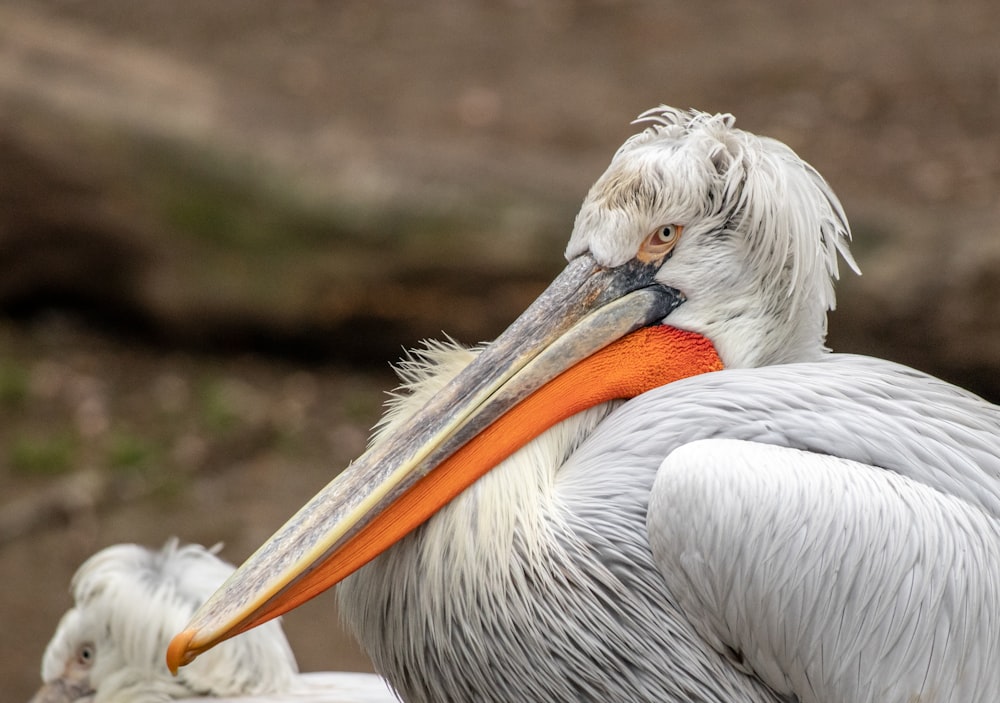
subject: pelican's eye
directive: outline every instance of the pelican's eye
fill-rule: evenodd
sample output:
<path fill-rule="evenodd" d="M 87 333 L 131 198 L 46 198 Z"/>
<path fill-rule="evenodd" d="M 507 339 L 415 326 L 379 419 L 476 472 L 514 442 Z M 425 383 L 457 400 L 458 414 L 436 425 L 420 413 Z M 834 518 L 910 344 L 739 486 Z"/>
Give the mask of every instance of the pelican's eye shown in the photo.
<path fill-rule="evenodd" d="M 649 234 L 643 242 L 637 254 L 638 259 L 645 262 L 655 261 L 663 258 L 675 247 L 683 229 L 683 225 L 671 224 L 658 227 Z"/>
<path fill-rule="evenodd" d="M 88 642 L 81 645 L 77 651 L 76 656 L 77 665 L 78 664 L 83 667 L 88 667 L 92 666 L 96 658 L 96 648 L 94 644 Z"/>

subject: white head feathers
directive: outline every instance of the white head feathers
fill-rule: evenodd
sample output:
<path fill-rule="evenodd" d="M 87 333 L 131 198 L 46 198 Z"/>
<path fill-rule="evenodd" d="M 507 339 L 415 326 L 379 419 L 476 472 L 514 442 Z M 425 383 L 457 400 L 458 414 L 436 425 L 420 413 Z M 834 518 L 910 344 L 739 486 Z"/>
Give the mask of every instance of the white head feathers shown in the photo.
<path fill-rule="evenodd" d="M 833 281 L 838 275 L 838 254 L 857 272 L 849 251 L 850 229 L 840 202 L 820 175 L 783 143 L 735 129 L 732 115 L 685 111 L 663 106 L 644 112 L 636 121 L 649 125 L 620 146 L 609 167 L 591 189 L 579 213 L 567 251 L 569 259 L 589 250 L 602 265 L 617 266 L 633 256 L 640 241 L 658 226 L 679 224 L 685 228 L 673 256 L 663 265 L 658 280 L 681 291 L 689 299 L 668 317 L 670 323 L 711 337 L 727 366 L 743 366 L 811 358 L 822 351 L 827 311 L 835 307 Z"/>

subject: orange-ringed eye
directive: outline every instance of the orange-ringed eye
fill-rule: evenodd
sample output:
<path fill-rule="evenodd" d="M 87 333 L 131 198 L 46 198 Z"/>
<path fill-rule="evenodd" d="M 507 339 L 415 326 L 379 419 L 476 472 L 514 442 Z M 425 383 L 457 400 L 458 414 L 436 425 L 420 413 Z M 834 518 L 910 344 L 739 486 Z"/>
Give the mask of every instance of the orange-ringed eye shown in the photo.
<path fill-rule="evenodd" d="M 677 225 L 666 225 L 658 228 L 655 232 L 656 243 L 667 245 L 672 245 L 678 238 L 680 231 L 680 227 Z"/>
<path fill-rule="evenodd" d="M 683 225 L 673 224 L 656 227 L 644 240 L 637 254 L 637 258 L 647 262 L 656 261 L 666 256 L 676 244 L 683 229 Z"/>

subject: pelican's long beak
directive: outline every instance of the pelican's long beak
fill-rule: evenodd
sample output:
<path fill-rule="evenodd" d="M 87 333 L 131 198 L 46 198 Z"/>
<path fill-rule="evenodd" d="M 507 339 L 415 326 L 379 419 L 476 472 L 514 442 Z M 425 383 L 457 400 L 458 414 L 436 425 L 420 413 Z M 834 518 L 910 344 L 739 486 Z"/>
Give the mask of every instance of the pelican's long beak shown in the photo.
<path fill-rule="evenodd" d="M 173 639 L 166 659 L 173 672 L 219 642 L 280 615 L 334 585 L 395 543 L 504 458 L 552 425 L 585 408 L 607 400 L 630 397 L 683 376 L 721 368 L 713 348 L 702 338 L 658 325 L 640 337 L 629 333 L 660 323 L 683 299 L 678 292 L 654 282 L 657 266 L 635 260 L 614 269 L 599 267 L 589 255 L 574 259 L 537 300 L 493 343 L 403 426 L 368 451 L 313 498 L 235 572 L 193 617 L 187 629 Z"/>

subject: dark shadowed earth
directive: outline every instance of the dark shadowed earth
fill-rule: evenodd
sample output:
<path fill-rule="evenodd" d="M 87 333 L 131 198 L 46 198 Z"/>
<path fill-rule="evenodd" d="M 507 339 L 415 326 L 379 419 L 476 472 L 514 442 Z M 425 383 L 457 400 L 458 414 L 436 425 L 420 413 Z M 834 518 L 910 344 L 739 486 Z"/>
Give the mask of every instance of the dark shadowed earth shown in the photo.
<path fill-rule="evenodd" d="M 660 103 L 734 113 L 739 126 L 786 141 L 830 180 L 851 217 L 862 278 L 845 275 L 829 341 L 834 348 L 903 360 L 1000 400 L 1000 6 L 993 1 L 635 2 L 567 0 L 398 3 L 267 1 L 0 0 L 0 557 L 4 700 L 27 700 L 37 683 L 42 649 L 66 606 L 70 574 L 85 557 L 104 545 L 128 540 L 159 547 L 170 535 L 207 544 L 225 541 L 224 556 L 237 563 L 360 451 L 393 379 L 386 364 L 423 339 L 448 333 L 468 344 L 495 336 L 557 271 L 576 208 L 642 110 Z M 367 662 L 340 630 L 332 596 L 328 594 L 287 617 L 287 629 L 303 669 L 366 669 Z"/>

